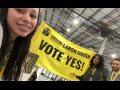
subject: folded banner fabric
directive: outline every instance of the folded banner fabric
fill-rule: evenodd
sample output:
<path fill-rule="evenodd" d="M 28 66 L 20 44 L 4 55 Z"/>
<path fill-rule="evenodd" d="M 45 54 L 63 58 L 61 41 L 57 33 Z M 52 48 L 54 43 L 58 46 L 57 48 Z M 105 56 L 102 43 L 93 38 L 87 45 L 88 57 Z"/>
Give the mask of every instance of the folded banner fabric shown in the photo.
<path fill-rule="evenodd" d="M 54 30 L 43 21 L 39 27 L 31 41 L 30 50 L 32 51 L 35 46 L 36 48 L 37 49 L 32 52 L 35 53 L 40 56 L 39 57 L 36 63 L 37 65 L 46 69 L 49 71 L 54 73 L 58 75 L 71 81 L 78 81 L 78 79 L 70 74 L 74 72 L 75 73 L 79 76 L 83 75 L 87 69 L 88 69 L 91 58 L 94 56 L 95 52 L 81 47 L 69 41 L 63 37 Z M 38 52 L 35 52 L 36 51 Z"/>

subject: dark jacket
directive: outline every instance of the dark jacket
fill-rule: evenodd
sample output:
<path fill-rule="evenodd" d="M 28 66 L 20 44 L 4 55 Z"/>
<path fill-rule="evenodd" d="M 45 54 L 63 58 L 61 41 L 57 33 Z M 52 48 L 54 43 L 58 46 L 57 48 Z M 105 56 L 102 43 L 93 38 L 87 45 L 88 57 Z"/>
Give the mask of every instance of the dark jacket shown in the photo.
<path fill-rule="evenodd" d="M 107 81 L 107 74 L 108 70 L 106 68 L 102 67 L 101 67 L 97 69 L 96 70 L 92 77 L 94 79 L 91 81 Z M 84 75 L 80 76 L 77 76 L 75 77 L 81 81 L 88 81 L 89 79 L 90 76 L 91 78 L 92 71 L 92 67 L 89 67 L 87 71 L 86 71 Z"/>

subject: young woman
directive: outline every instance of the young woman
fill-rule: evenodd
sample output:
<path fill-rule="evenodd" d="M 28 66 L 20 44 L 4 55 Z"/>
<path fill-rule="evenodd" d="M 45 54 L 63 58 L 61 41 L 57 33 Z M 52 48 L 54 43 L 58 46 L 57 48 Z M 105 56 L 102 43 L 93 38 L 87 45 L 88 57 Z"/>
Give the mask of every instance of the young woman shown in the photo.
<path fill-rule="evenodd" d="M 108 70 L 102 66 L 104 66 L 104 60 L 103 56 L 102 56 L 98 54 L 95 54 L 97 55 L 93 56 L 92 60 L 91 58 L 90 66 L 87 71 L 86 71 L 84 75 L 80 76 L 78 76 L 74 73 L 71 73 L 71 74 L 81 81 L 106 81 L 107 79 L 107 74 Z"/>
<path fill-rule="evenodd" d="M 39 17 L 40 13 L 40 9 L 38 8 L 1 8 L 1 14 L 0 19 L 3 30 L 3 37 L 1 46 L 0 51 L 0 73 L 1 75 L 1 71 L 4 70 L 2 74 L 2 79 L 6 81 L 12 81 L 10 80 L 18 81 L 22 70 L 22 66 L 25 61 L 26 58 L 28 54 L 31 40 L 34 34 L 36 29 L 38 26 Z M 2 68 L 4 67 L 5 69 Z"/>

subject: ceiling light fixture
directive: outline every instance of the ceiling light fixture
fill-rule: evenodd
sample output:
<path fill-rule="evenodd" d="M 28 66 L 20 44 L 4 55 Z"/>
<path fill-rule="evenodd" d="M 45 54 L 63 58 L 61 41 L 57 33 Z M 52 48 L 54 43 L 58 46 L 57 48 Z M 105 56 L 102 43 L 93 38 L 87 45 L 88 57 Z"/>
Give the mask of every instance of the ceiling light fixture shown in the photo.
<path fill-rule="evenodd" d="M 117 56 L 114 54 L 110 55 L 114 58 Z"/>
<path fill-rule="evenodd" d="M 67 31 L 68 32 L 71 30 L 68 28 Z"/>
<path fill-rule="evenodd" d="M 75 19 L 73 22 L 74 24 L 78 24 L 78 20 Z"/>

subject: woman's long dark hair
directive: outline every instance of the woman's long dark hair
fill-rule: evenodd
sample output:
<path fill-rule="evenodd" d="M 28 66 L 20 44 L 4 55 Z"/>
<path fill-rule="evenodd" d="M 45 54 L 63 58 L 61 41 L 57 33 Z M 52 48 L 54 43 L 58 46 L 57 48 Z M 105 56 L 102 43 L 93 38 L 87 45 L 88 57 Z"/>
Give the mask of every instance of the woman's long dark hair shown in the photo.
<path fill-rule="evenodd" d="M 13 81 L 18 81 L 21 73 L 21 68 L 24 61 L 25 63 L 25 59 L 28 54 L 31 41 L 32 38 L 34 34 L 36 29 L 37 29 L 39 23 L 38 22 L 39 22 L 40 12 L 39 13 L 37 23 L 36 27 L 35 28 L 32 33 L 31 32 L 28 36 L 24 37 L 20 37 L 16 38 L 14 46 L 11 53 L 10 57 L 8 61 L 5 69 L 3 75 L 3 79 L 8 81 L 15 80 Z M 1 8 L 1 14 L 0 18 L 1 24 L 3 28 L 3 38 L 1 47 L 0 52 L 0 71 L 2 67 L 3 67 L 4 63 L 5 60 L 3 60 L 6 51 L 8 46 L 9 46 L 9 39 L 11 36 L 9 32 L 7 22 L 7 18 L 8 8 Z"/>
<path fill-rule="evenodd" d="M 104 66 L 104 57 L 101 55 L 97 54 L 93 56 L 90 63 L 90 67 L 93 67 L 94 63 L 93 65 L 93 60 L 97 55 L 99 58 L 99 62 L 96 66 L 96 68 L 101 68 L 99 67 Z"/>

